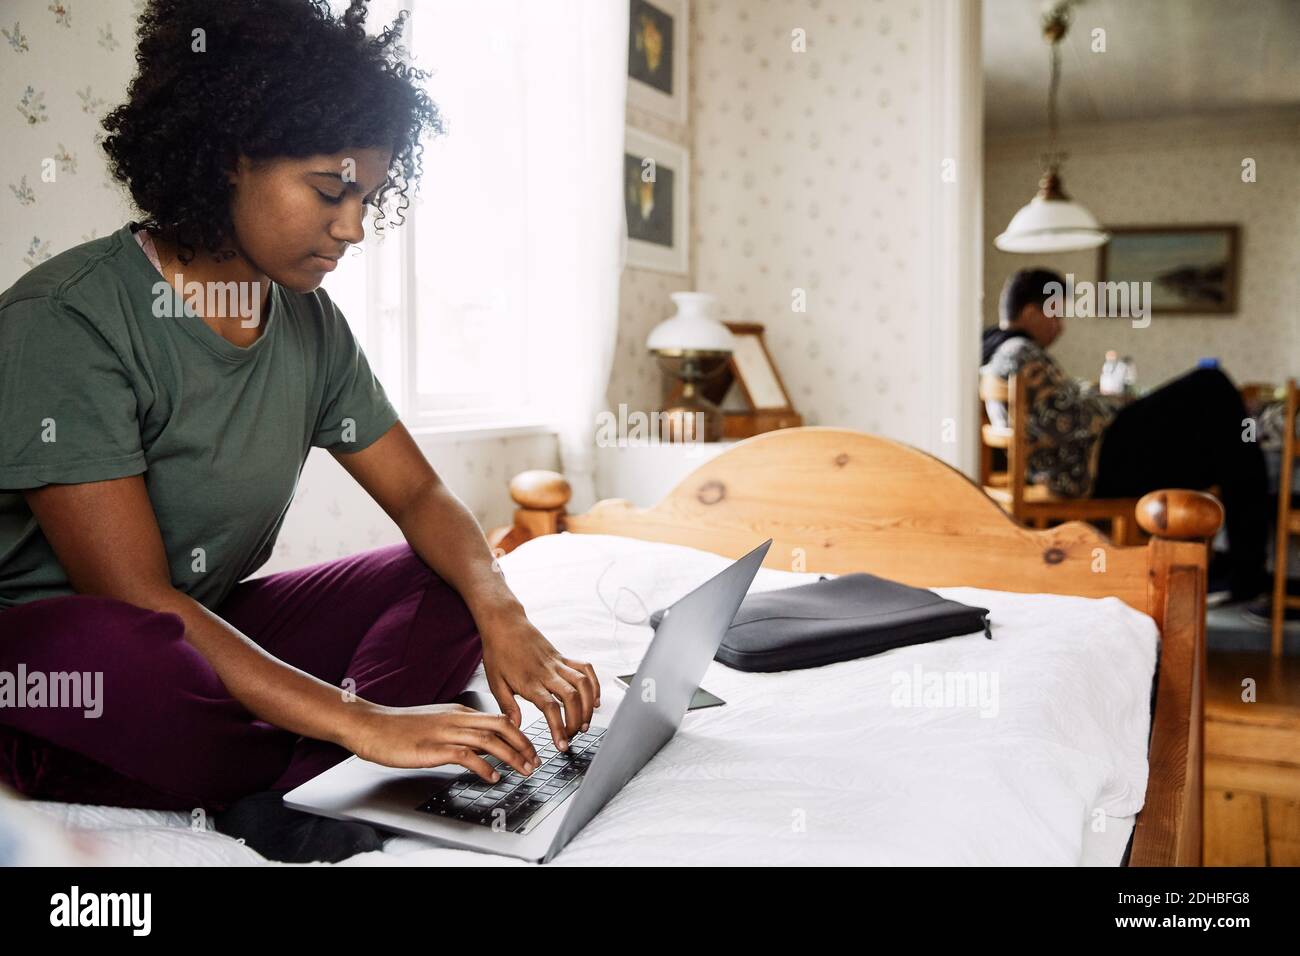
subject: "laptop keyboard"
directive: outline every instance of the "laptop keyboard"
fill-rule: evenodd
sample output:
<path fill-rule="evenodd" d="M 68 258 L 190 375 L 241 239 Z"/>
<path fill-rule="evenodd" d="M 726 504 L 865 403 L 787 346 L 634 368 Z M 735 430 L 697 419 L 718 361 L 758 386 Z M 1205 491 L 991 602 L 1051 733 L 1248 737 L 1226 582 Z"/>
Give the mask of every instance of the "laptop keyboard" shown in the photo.
<path fill-rule="evenodd" d="M 533 743 L 541 765 L 530 775 L 523 775 L 492 755 L 484 759 L 502 775 L 496 783 L 489 783 L 471 770 L 439 782 L 427 800 L 415 809 L 425 812 L 516 833 L 528 833 L 576 790 L 597 751 L 606 729 L 598 727 L 573 735 L 567 751 L 559 751 L 555 746 L 545 717 L 541 717 L 522 730 Z"/>

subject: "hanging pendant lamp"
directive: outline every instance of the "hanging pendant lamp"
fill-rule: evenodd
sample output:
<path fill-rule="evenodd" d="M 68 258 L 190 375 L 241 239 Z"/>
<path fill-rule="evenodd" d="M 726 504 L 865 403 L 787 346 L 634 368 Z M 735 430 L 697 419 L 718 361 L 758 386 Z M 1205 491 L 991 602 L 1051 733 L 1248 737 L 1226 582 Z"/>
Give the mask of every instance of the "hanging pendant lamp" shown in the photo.
<path fill-rule="evenodd" d="M 1049 148 L 1044 157 L 1044 169 L 1037 194 L 1015 214 L 1004 232 L 995 238 L 994 243 L 999 250 L 1012 253 L 1050 253 L 1083 250 L 1098 247 L 1109 240 L 1110 234 L 1102 229 L 1098 221 L 1085 207 L 1069 198 L 1063 190 L 1060 169 L 1067 155 L 1057 147 L 1057 93 L 1060 75 L 1059 44 L 1068 29 L 1070 10 L 1074 0 L 1064 0 L 1043 17 L 1043 36 L 1050 46 L 1051 69 L 1048 102 Z"/>

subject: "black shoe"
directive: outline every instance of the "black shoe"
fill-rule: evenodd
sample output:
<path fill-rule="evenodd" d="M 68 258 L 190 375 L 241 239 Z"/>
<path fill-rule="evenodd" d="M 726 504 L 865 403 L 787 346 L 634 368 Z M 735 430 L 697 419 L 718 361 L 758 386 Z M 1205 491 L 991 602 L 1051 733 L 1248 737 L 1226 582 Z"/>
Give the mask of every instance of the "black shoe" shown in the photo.
<path fill-rule="evenodd" d="M 374 827 L 356 821 L 341 821 L 291 809 L 283 805 L 283 791 L 261 791 L 239 799 L 225 811 L 216 815 L 214 825 L 215 830 L 238 839 L 268 859 L 287 863 L 338 862 L 357 854 L 382 849 L 383 839 Z"/>
<path fill-rule="evenodd" d="M 1260 568 L 1250 571 L 1235 567 L 1229 553 L 1212 550 L 1207 571 L 1207 607 L 1244 603 L 1272 591 L 1272 578 Z"/>

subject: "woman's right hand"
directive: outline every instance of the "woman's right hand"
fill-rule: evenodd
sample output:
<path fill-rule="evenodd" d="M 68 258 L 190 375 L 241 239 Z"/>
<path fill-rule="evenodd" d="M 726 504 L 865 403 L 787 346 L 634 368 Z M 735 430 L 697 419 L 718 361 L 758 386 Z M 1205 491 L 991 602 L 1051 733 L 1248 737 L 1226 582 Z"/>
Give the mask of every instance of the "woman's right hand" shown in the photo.
<path fill-rule="evenodd" d="M 526 776 L 541 764 L 532 742 L 505 715 L 490 715 L 459 704 L 440 704 L 406 707 L 393 707 L 356 702 L 363 708 L 341 744 L 361 758 L 382 765 L 400 768 L 424 768 L 447 764 L 458 764 L 476 773 L 487 782 L 494 782 L 495 771 L 480 754 L 493 755 Z"/>

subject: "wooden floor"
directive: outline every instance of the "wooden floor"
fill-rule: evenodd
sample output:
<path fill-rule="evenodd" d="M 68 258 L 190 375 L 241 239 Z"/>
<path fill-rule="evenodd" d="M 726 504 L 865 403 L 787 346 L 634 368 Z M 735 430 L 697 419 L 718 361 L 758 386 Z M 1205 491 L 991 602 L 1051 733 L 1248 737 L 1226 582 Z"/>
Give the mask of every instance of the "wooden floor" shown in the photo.
<path fill-rule="evenodd" d="M 1300 866 L 1300 658 L 1284 657 L 1277 661 L 1265 653 L 1211 652 L 1207 656 L 1205 750 L 1204 863 L 1208 866 Z M 1253 682 L 1255 702 L 1242 701 L 1246 681 Z"/>

